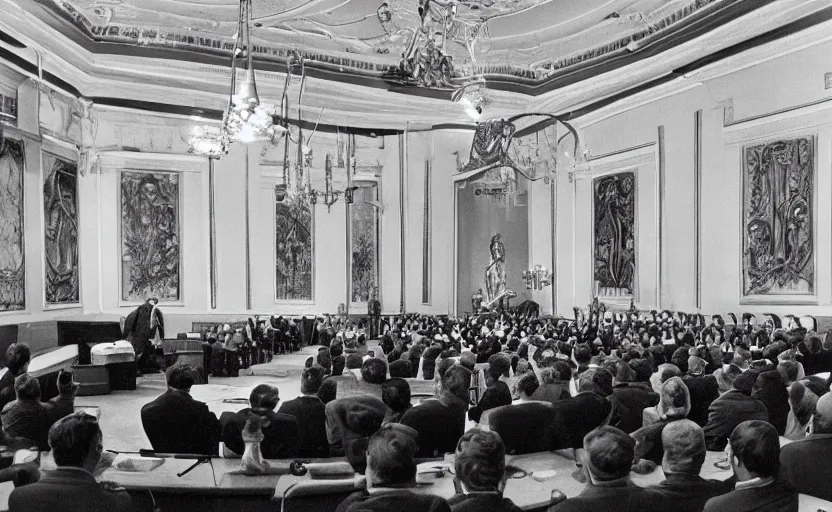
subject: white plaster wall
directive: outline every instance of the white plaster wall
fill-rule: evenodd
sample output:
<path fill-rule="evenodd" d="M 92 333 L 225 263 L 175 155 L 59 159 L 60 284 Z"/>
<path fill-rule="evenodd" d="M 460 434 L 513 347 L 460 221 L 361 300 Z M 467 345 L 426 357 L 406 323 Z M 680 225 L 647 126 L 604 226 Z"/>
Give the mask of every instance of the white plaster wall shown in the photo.
<path fill-rule="evenodd" d="M 832 90 L 824 90 L 824 73 L 829 72 L 832 43 L 824 43 L 797 51 L 760 64 L 742 63 L 749 67 L 699 83 L 696 76 L 689 78 L 693 89 L 611 116 L 583 128 L 584 140 L 594 156 L 601 155 L 656 141 L 658 126 L 665 127 L 666 168 L 663 220 L 661 299 L 640 306 L 695 311 L 694 160 L 694 112 L 702 110 L 701 253 L 702 312 L 706 314 L 751 311 L 832 315 L 832 268 L 828 263 L 832 257 L 832 203 L 828 200 L 832 189 L 832 112 L 823 106 L 807 107 L 785 114 L 776 114 L 782 109 L 792 109 L 832 98 Z M 818 135 L 817 158 L 816 265 L 818 305 L 740 304 L 741 147 L 750 142 L 806 133 Z M 563 276 L 575 275 L 576 282 L 571 303 L 565 287 L 558 289 L 558 312 L 570 316 L 573 303 L 584 307 L 590 296 L 580 283 L 589 282 L 591 269 L 591 246 L 582 241 L 591 218 L 591 196 L 582 190 L 580 179 L 574 187 L 561 175 L 558 192 L 558 275 Z M 639 255 L 648 255 L 657 245 L 645 223 L 645 187 L 653 187 L 657 176 L 657 168 L 639 174 Z M 640 290 L 649 290 L 651 285 L 645 279 L 655 275 L 655 270 L 642 257 L 639 267 Z M 748 121 L 732 127 L 724 127 L 724 104 L 729 100 L 735 121 L 761 116 L 758 120 Z M 563 240 L 571 229 L 575 239 L 575 251 Z"/>

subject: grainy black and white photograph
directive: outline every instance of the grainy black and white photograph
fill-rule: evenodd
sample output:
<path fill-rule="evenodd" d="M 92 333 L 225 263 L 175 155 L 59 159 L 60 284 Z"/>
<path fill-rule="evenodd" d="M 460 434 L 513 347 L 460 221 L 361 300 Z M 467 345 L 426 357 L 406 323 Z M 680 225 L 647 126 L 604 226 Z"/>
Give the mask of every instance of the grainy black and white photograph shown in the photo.
<path fill-rule="evenodd" d="M 0 0 L 0 512 L 832 512 L 832 84 L 832 0 Z"/>

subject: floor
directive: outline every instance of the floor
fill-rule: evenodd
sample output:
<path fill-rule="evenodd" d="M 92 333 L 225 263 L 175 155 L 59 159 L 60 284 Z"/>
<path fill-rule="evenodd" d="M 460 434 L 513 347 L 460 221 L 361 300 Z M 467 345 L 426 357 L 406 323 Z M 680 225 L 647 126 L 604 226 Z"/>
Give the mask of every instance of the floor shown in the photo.
<path fill-rule="evenodd" d="M 279 388 L 281 401 L 290 400 L 300 395 L 300 374 L 308 357 L 316 355 L 318 347 L 304 347 L 301 351 L 294 354 L 276 356 L 270 363 L 256 365 L 248 369 L 240 371 L 240 376 L 235 378 L 209 378 L 209 384 L 193 386 L 191 394 L 195 399 L 206 402 L 210 410 L 219 416 L 222 412 L 238 410 L 246 405 L 223 403 L 223 399 L 236 398 L 248 398 L 252 388 L 263 383 L 273 384 Z M 76 397 L 76 406 L 96 406 L 100 408 L 100 422 L 104 437 L 104 449 L 120 451 L 135 451 L 145 448 L 151 448 L 141 425 L 140 410 L 143 405 L 151 401 L 166 390 L 164 375 L 160 373 L 138 377 L 136 391 L 114 391 L 107 395 L 80 397 Z"/>

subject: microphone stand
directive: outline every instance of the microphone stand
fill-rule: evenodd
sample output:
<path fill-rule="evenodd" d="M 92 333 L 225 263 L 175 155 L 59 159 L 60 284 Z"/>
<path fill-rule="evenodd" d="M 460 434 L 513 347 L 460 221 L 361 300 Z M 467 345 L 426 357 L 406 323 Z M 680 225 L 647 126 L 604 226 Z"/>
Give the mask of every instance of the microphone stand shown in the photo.
<path fill-rule="evenodd" d="M 131 455 L 139 455 L 142 457 L 147 457 L 168 458 L 184 460 L 196 460 L 193 464 L 181 472 L 177 473 L 177 477 L 182 477 L 190 472 L 200 465 L 203 464 L 208 463 L 215 457 L 211 455 L 201 454 L 158 453 L 152 450 L 141 449 L 137 452 L 106 450 L 108 453 Z"/>

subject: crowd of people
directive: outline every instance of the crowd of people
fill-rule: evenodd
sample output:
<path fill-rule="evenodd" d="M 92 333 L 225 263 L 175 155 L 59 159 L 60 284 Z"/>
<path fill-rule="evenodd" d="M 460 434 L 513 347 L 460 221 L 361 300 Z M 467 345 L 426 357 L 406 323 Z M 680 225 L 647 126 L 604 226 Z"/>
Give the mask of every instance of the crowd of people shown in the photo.
<path fill-rule="evenodd" d="M 161 452 L 217 455 L 221 445 L 227 456 L 244 455 L 244 431 L 253 418 L 262 418 L 261 452 L 266 459 L 322 459 L 341 456 L 366 477 L 367 488 L 348 497 L 338 508 L 339 512 L 364 510 L 515 511 L 519 508 L 502 494 L 513 469 L 506 464 L 506 455 L 561 450 L 575 461 L 574 477 L 587 485 L 577 497 L 554 493 L 551 511 L 795 511 L 799 492 L 832 502 L 832 489 L 824 484 L 832 463 L 823 454 L 832 449 L 832 397 L 829 379 L 815 375 L 832 370 L 832 340 L 800 327 L 785 329 L 766 323 L 754 325 L 747 316 L 740 324 L 663 312 L 614 314 L 602 311 L 573 321 L 497 313 L 457 318 L 411 315 L 381 320 L 378 347 L 363 347 L 366 340 L 325 326 L 311 343 L 319 346 L 317 355 L 309 358 L 300 374 L 301 396 L 281 404 L 279 388 L 266 384 L 253 387 L 247 408 L 218 417 L 189 393 L 200 378 L 189 365 L 175 365 L 166 371 L 167 391 L 141 409 L 141 422 L 154 450 Z M 101 431 L 90 418 L 71 413 L 76 383 L 59 381 L 60 396 L 42 403 L 36 380 L 27 374 L 28 349 L 20 343 L 8 349 L 9 370 L 0 382 L 4 444 L 19 442 L 52 449 L 59 472 L 34 484 L 38 474 L 19 467 L 15 477 L 24 484 L 12 494 L 11 510 L 32 510 L 33 501 L 46 508 L 60 486 L 73 482 L 87 486 L 101 454 Z M 412 492 L 418 459 L 440 458 L 452 453 L 457 495 L 449 500 Z M 728 481 L 706 480 L 699 476 L 708 450 L 724 452 L 719 463 L 734 474 Z M 652 473 L 660 466 L 666 479 L 651 487 L 633 485 L 631 473 Z M 91 510 L 122 510 L 123 495 L 107 497 Z M 432 396 L 417 400 L 411 391 L 418 381 L 428 381 Z"/>

